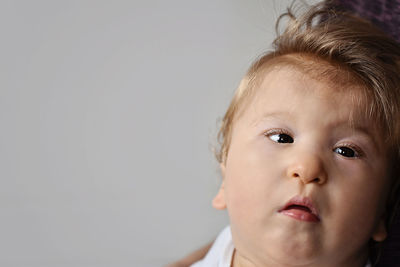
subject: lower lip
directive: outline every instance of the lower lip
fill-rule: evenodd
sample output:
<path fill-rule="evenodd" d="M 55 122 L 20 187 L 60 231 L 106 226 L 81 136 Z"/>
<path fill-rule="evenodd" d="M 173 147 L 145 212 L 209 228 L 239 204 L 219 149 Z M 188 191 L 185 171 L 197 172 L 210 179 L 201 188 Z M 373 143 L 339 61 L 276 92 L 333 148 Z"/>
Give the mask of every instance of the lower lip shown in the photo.
<path fill-rule="evenodd" d="M 281 213 L 292 218 L 300 221 L 311 222 L 318 222 L 320 221 L 318 217 L 315 215 L 309 212 L 303 210 L 297 209 L 291 209 L 287 210 L 280 211 L 280 213 Z"/>

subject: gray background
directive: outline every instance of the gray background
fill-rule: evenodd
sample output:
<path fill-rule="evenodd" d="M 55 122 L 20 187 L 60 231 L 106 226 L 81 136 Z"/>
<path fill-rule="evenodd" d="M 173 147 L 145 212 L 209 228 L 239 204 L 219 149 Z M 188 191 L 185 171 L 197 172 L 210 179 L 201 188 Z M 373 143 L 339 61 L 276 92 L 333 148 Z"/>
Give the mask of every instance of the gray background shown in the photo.
<path fill-rule="evenodd" d="M 4 1 L 0 1 L 0 124 L 0 266 L 161 266 L 212 240 L 228 222 L 226 212 L 212 210 L 211 200 L 218 188 L 220 178 L 211 148 L 215 143 L 218 121 L 223 115 L 240 79 L 253 59 L 268 48 L 274 36 L 274 20 L 291 1 L 268 0 L 144 1 Z"/>

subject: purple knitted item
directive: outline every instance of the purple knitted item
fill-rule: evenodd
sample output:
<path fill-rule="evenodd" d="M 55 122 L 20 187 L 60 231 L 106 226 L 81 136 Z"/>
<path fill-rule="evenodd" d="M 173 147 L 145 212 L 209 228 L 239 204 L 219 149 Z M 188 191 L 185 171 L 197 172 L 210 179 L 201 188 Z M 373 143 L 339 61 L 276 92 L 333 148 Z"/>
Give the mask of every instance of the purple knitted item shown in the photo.
<path fill-rule="evenodd" d="M 400 43 L 400 0 L 336 0 L 337 3 L 345 10 L 351 11 L 364 18 L 370 21 L 380 28 Z"/>

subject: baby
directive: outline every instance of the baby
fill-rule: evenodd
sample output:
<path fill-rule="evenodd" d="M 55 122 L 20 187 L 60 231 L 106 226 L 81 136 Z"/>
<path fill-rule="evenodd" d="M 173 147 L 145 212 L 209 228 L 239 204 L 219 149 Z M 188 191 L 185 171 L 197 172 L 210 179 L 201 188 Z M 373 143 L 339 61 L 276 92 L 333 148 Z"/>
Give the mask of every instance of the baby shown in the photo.
<path fill-rule="evenodd" d="M 284 16 L 289 19 L 287 28 L 274 42 L 274 51 L 264 55 L 253 64 L 241 82 L 224 117 L 220 131 L 221 149 L 217 156 L 222 174 L 222 184 L 212 204 L 217 209 L 227 209 L 231 224 L 222 231 L 204 258 L 191 266 L 195 267 L 284 266 L 354 267 L 373 266 L 379 258 L 379 245 L 386 237 L 398 196 L 398 179 L 400 112 L 400 47 L 396 42 L 368 23 L 358 18 L 333 12 L 325 5 L 320 4 L 310 8 L 305 14 L 297 17 L 290 11 Z"/>

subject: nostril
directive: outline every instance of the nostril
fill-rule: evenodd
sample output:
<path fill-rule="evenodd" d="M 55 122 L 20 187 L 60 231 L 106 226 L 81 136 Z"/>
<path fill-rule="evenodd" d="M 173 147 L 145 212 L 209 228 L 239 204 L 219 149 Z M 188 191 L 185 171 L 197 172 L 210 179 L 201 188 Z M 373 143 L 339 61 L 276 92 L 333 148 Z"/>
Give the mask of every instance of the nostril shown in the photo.
<path fill-rule="evenodd" d="M 295 178 L 299 177 L 299 174 L 298 173 L 294 173 L 293 176 L 293 177 L 297 177 Z"/>

